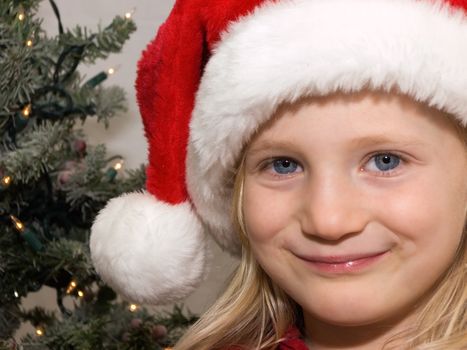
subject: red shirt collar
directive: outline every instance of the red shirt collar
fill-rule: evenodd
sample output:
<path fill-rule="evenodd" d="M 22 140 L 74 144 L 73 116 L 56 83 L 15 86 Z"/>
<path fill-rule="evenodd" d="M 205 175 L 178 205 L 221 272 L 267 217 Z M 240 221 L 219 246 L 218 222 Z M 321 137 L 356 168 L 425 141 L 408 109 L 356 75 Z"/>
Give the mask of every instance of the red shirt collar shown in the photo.
<path fill-rule="evenodd" d="M 300 332 L 297 328 L 293 327 L 291 327 L 287 332 L 285 336 L 283 337 L 285 338 L 279 345 L 278 350 L 308 350 L 308 348 L 304 341 Z"/>
<path fill-rule="evenodd" d="M 278 350 L 309 350 L 303 339 L 301 334 L 299 330 L 295 327 L 291 327 L 284 336 L 284 340 L 278 345 Z M 229 348 L 225 350 L 241 350 L 244 348 L 234 346 Z"/>

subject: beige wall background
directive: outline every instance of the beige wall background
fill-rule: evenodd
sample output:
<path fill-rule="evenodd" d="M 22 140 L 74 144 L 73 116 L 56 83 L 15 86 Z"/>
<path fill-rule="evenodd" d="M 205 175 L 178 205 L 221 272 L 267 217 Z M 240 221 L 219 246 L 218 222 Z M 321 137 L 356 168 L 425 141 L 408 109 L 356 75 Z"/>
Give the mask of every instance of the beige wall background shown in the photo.
<path fill-rule="evenodd" d="M 118 14 L 122 15 L 134 9 L 133 18 L 138 28 L 124 47 L 123 52 L 104 61 L 99 61 L 96 65 L 79 67 L 80 71 L 90 77 L 99 72 L 115 66 L 119 67 L 117 72 L 104 83 L 122 86 L 127 91 L 128 105 L 128 111 L 112 121 L 109 129 L 106 129 L 91 118 L 84 126 L 89 144 L 106 143 L 109 155 L 120 154 L 125 158 L 125 167 L 131 169 L 147 161 L 147 146 L 135 98 L 134 83 L 136 76 L 136 65 L 142 51 L 150 40 L 155 36 L 157 29 L 168 15 L 175 0 L 81 0 L 77 1 L 63 0 L 55 0 L 60 10 L 63 26 L 71 28 L 78 24 L 94 29 L 99 24 L 105 26 Z M 210 272 L 207 279 L 197 291 L 184 301 L 184 305 L 194 313 L 200 314 L 210 306 L 222 290 L 237 264 L 237 260 L 222 252 L 213 241 L 209 242 L 213 252 Z M 39 305 L 58 312 L 55 303 L 55 292 L 51 289 L 45 288 L 40 291 L 31 295 L 22 302 L 26 308 Z M 48 1 L 43 0 L 38 15 L 44 19 L 43 25 L 47 32 L 55 36 L 58 32 L 56 19 Z M 18 333 L 18 337 L 33 330 L 31 326 L 25 324 Z M 71 299 L 66 304 L 71 305 Z"/>

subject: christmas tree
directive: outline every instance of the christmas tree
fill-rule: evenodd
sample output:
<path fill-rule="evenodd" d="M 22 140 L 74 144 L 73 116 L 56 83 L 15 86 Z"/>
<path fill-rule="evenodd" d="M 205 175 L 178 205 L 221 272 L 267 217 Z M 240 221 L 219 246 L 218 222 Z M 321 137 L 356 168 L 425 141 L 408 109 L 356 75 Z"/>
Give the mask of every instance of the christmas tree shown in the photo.
<path fill-rule="evenodd" d="M 125 94 L 121 88 L 107 85 L 106 79 L 116 71 L 113 67 L 88 79 L 78 73 L 80 65 L 91 65 L 113 53 L 119 52 L 136 28 L 130 13 L 116 17 L 108 26 L 92 31 L 79 26 L 71 30 L 63 28 L 59 11 L 53 0 L 49 1 L 57 18 L 59 33 L 56 37 L 50 37 L 43 31 L 37 12 L 40 0 L 3 0 L 0 4 L 0 180 L 0 349 L 63 349 L 163 349 L 172 345 L 195 318 L 184 314 L 179 306 L 170 313 L 152 314 L 137 305 L 119 301 L 115 293 L 100 280 L 91 264 L 88 243 L 90 228 L 97 213 L 109 199 L 123 193 L 144 188 L 145 168 L 122 172 L 123 158 L 118 156 L 108 156 L 104 145 L 89 146 L 80 127 L 87 118 L 95 118 L 106 126 L 113 117 L 125 109 Z M 22 308 L 21 301 L 23 297 L 42 288 L 44 285 L 56 289 L 56 301 L 60 312 L 56 314 L 38 307 L 28 311 Z M 28 335 L 18 345 L 12 338 L 22 322 L 31 322 L 37 333 Z M 63 302 L 71 298 L 74 306 L 68 309 Z"/>

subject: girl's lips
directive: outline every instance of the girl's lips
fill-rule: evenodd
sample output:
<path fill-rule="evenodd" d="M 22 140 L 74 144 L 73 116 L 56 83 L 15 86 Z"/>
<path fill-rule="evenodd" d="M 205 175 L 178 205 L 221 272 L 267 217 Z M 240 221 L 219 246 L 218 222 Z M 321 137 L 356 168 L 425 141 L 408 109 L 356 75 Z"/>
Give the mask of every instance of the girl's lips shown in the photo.
<path fill-rule="evenodd" d="M 319 272 L 334 274 L 338 274 L 353 273 L 361 271 L 377 262 L 387 255 L 388 255 L 389 251 L 383 251 L 383 252 L 342 256 L 305 257 L 299 257 L 303 260 L 313 269 Z"/>

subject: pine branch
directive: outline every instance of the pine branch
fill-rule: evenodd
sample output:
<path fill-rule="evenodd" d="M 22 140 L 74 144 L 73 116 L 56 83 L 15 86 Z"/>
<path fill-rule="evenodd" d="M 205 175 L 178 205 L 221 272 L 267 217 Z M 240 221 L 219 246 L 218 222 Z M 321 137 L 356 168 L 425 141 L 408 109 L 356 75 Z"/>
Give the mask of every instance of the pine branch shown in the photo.
<path fill-rule="evenodd" d="M 48 311 L 40 307 L 34 307 L 33 309 L 26 311 L 21 311 L 21 318 L 26 321 L 30 322 L 34 326 L 48 326 L 53 324 L 56 320 L 56 316 L 54 312 Z"/>
<path fill-rule="evenodd" d="M 44 74 L 36 74 L 42 69 L 48 70 L 47 60 L 44 56 L 44 52 L 50 52 L 50 47 L 52 42 L 43 38 L 43 33 L 40 27 L 40 22 L 32 17 L 28 17 L 28 19 L 16 25 L 12 25 L 4 22 L 0 24 L 0 91 L 4 92 L 0 96 L 0 105 L 9 110 L 15 109 L 20 105 L 29 101 L 35 90 L 44 84 Z M 33 46 L 27 46 L 26 42 L 32 40 Z M 15 19 L 15 15 L 10 17 Z"/>
<path fill-rule="evenodd" d="M 169 346 L 173 346 L 180 336 L 197 318 L 190 315 L 184 315 L 182 307 L 176 306 L 173 312 L 160 312 L 152 315 L 144 308 L 133 313 L 129 311 L 127 303 L 118 303 L 109 305 L 108 311 L 104 314 L 95 314 L 96 306 L 91 303 L 78 304 L 72 316 L 55 323 L 46 329 L 44 337 L 40 338 L 29 336 L 22 340 L 22 344 L 25 350 L 34 349 L 39 345 L 49 349 L 63 349 L 86 350 L 94 349 L 117 350 L 138 350 L 142 349 L 153 350 L 162 350 Z"/>
<path fill-rule="evenodd" d="M 117 113 L 124 112 L 128 109 L 124 103 L 126 99 L 126 95 L 124 90 L 116 86 L 112 86 L 107 88 L 101 88 L 96 91 L 96 113 L 98 122 L 103 122 L 106 128 L 109 126 L 110 119 L 114 117 Z"/>
<path fill-rule="evenodd" d="M 49 243 L 45 252 L 41 256 L 41 260 L 40 262 L 43 269 L 47 271 L 46 280 L 59 280 L 63 270 L 68 272 L 80 281 L 85 281 L 94 277 L 95 273 L 91 263 L 90 254 L 88 246 L 88 242 L 80 242 L 63 238 Z"/>
<path fill-rule="evenodd" d="M 81 165 L 71 177 L 68 183 L 63 186 L 63 190 L 66 195 L 66 200 L 72 208 L 81 208 L 84 216 L 88 210 L 91 210 L 97 206 L 100 207 L 110 199 L 123 193 L 128 191 L 143 188 L 145 179 L 143 166 L 138 170 L 134 170 L 127 173 L 129 175 L 122 180 L 115 182 L 109 179 L 106 171 L 110 166 L 106 152 L 106 148 L 103 144 L 90 148 Z"/>
<path fill-rule="evenodd" d="M 14 330 L 19 326 L 20 322 L 20 311 L 17 303 L 8 303 L 2 302 L 2 305 L 0 305 L 0 339 L 6 339 L 11 336 L 13 330 Z"/>
<path fill-rule="evenodd" d="M 130 34 L 136 30 L 134 22 L 123 17 L 117 16 L 107 27 L 103 29 L 99 27 L 97 33 L 93 33 L 80 26 L 76 26 L 73 30 L 66 31 L 60 38 L 62 44 L 77 46 L 82 46 L 86 48 L 83 58 L 83 62 L 89 64 L 95 63 L 96 59 L 103 59 L 107 58 L 109 54 L 113 53 L 120 52 L 123 46 L 124 42 L 128 39 Z"/>
<path fill-rule="evenodd" d="M 65 124 L 47 122 L 41 125 L 33 126 L 31 132 L 25 133 L 23 138 L 18 141 L 18 148 L 3 155 L 0 161 L 0 166 L 6 172 L 10 174 L 15 174 L 15 181 L 26 183 L 39 180 L 45 169 L 52 172 L 57 164 L 61 163 L 63 155 L 69 152 L 70 145 L 68 140 L 71 138 L 72 130 Z"/>

